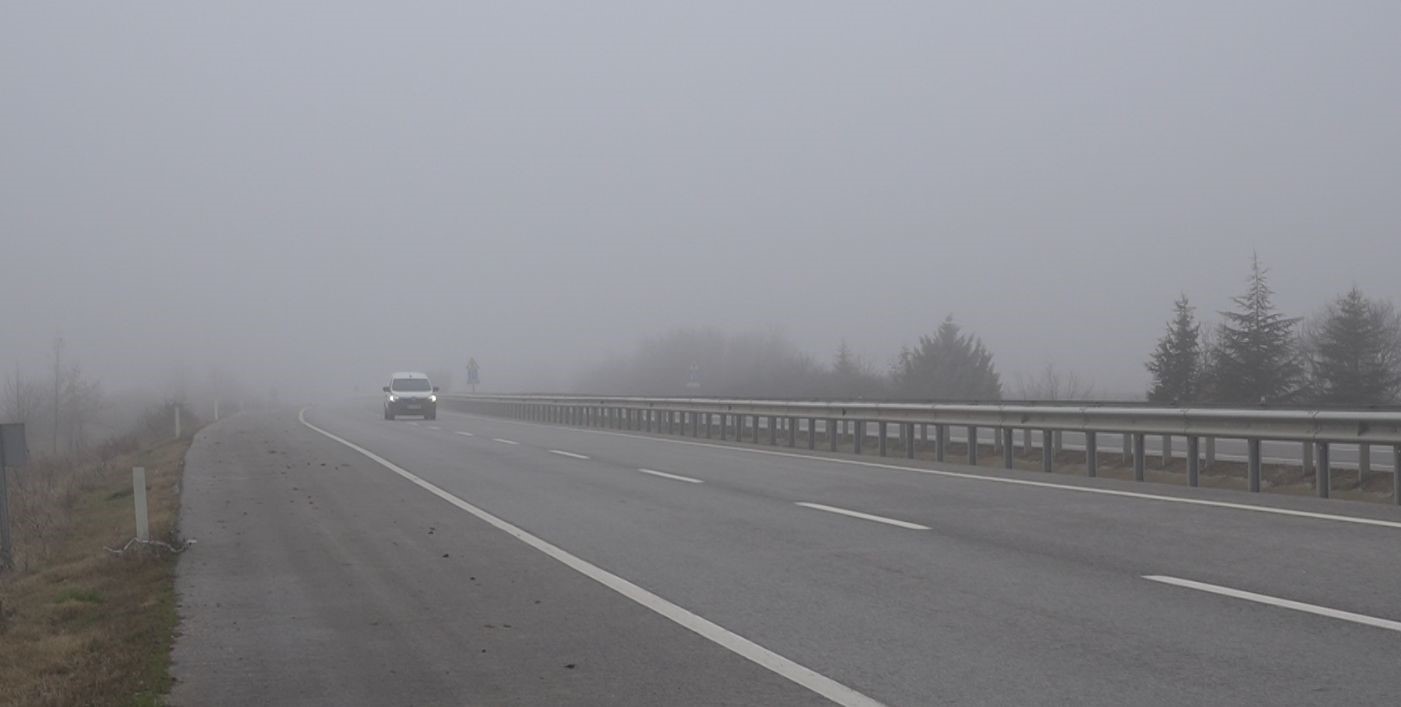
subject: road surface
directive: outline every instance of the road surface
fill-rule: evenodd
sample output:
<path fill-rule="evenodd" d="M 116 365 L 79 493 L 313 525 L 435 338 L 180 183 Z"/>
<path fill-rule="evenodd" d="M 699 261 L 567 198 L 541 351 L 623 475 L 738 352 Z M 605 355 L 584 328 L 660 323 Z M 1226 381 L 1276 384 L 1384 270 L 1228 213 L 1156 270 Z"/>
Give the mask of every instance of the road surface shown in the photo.
<path fill-rule="evenodd" d="M 297 409 L 241 413 L 202 431 L 189 455 L 182 504 L 182 532 L 199 540 L 177 571 L 183 625 L 174 652 L 175 704 L 1192 704 L 1390 704 L 1401 691 L 1401 510 L 1392 507 L 903 462 L 543 425 L 440 411 L 437 421 L 382 421 L 377 401 L 357 401 Z"/>

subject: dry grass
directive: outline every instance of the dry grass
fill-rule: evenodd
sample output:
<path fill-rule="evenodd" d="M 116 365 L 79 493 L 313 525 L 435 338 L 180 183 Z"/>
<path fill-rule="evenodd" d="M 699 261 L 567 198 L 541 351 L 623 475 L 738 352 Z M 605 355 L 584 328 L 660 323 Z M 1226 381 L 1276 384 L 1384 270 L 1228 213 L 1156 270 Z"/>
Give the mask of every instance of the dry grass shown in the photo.
<path fill-rule="evenodd" d="M 0 705 L 157 705 L 169 687 L 168 658 L 176 622 L 174 595 L 174 556 L 136 546 L 117 557 L 103 548 L 121 546 L 135 534 L 130 467 L 146 467 L 152 539 L 173 540 L 179 503 L 179 486 L 188 440 L 176 440 L 137 450 L 131 440 L 80 462 L 39 464 L 12 475 L 12 508 L 16 524 L 16 558 L 19 571 L 0 575 Z"/>

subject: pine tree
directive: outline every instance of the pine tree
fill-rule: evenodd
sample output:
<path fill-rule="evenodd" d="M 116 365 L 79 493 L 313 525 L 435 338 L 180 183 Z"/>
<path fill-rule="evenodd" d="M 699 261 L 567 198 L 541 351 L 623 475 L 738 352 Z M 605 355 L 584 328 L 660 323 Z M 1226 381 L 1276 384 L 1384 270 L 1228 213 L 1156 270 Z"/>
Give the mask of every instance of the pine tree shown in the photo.
<path fill-rule="evenodd" d="M 1298 396 L 1303 378 L 1304 368 L 1296 340 L 1296 329 L 1299 319 L 1286 317 L 1275 309 L 1272 302 L 1273 292 L 1267 284 L 1267 270 L 1261 267 L 1258 256 L 1254 256 L 1247 291 L 1234 299 L 1238 311 L 1220 312 L 1225 320 L 1218 326 L 1216 347 L 1211 353 L 1213 395 L 1220 401 L 1241 404 L 1287 402 Z"/>
<path fill-rule="evenodd" d="M 1175 314 L 1146 366 L 1153 376 L 1153 383 L 1148 395 L 1149 402 L 1185 404 L 1196 399 L 1199 393 L 1199 378 L 1201 369 L 1200 324 L 1196 322 L 1193 311 L 1186 294 L 1181 294 L 1174 304 Z"/>
<path fill-rule="evenodd" d="M 1000 377 L 995 368 L 992 355 L 976 336 L 963 334 L 950 315 L 941 325 L 934 336 L 922 336 L 917 347 L 903 349 L 893 372 L 893 380 L 897 392 L 903 397 L 960 400 L 999 400 L 1002 393 Z"/>
<path fill-rule="evenodd" d="M 1389 302 L 1368 299 L 1355 287 L 1328 306 L 1307 328 L 1305 338 L 1309 348 L 1313 394 L 1316 401 L 1327 404 L 1370 405 L 1391 403 L 1401 394 L 1401 319 Z"/>

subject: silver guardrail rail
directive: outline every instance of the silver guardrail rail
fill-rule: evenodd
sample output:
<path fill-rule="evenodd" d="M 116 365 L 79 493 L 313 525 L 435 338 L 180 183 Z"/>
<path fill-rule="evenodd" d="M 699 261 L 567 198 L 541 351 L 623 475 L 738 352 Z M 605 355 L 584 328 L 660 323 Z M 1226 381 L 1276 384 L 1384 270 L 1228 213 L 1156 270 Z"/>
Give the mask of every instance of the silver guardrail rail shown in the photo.
<path fill-rule="evenodd" d="M 854 453 L 861 454 L 871 425 L 875 425 L 880 456 L 888 454 L 888 429 L 892 425 L 905 456 L 913 459 L 917 438 L 933 445 L 936 461 L 944 461 L 951 428 L 966 428 L 968 440 L 979 440 L 978 430 L 994 430 L 993 448 L 1001 450 L 1005 467 L 1014 467 L 1014 432 L 1020 430 L 1028 442 L 1033 431 L 1041 433 L 1042 471 L 1053 471 L 1060 432 L 1084 434 L 1087 473 L 1094 477 L 1100 452 L 1097 433 L 1121 434 L 1126 458 L 1132 457 L 1134 479 L 1145 480 L 1145 437 L 1162 437 L 1166 450 L 1174 437 L 1185 438 L 1188 484 L 1198 486 L 1202 462 L 1213 463 L 1216 439 L 1245 440 L 1249 491 L 1261 490 L 1262 441 L 1304 442 L 1304 468 L 1313 468 L 1318 496 L 1329 497 L 1331 445 L 1356 445 L 1365 461 L 1372 446 L 1392 447 L 1393 501 L 1401 506 L 1401 411 L 1280 410 L 1011 404 L 960 404 L 853 401 L 788 401 L 782 400 L 477 394 L 440 396 L 453 409 L 551 423 L 677 434 L 760 443 L 761 428 L 767 431 L 769 444 L 779 445 L 781 431 L 787 446 L 795 446 L 798 435 L 806 430 L 807 447 L 815 448 L 820 428 L 831 451 L 837 451 L 839 439 L 849 438 Z M 980 444 L 966 444 L 967 463 L 977 464 Z"/>

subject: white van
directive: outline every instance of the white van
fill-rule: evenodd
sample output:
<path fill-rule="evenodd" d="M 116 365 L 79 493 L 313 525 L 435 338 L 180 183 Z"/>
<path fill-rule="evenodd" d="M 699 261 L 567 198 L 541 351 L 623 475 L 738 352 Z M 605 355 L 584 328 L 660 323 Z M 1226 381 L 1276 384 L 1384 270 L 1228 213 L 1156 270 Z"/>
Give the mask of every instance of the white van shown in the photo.
<path fill-rule="evenodd" d="M 396 372 L 391 375 L 390 383 L 382 388 L 386 396 L 384 403 L 384 419 L 393 421 L 397 415 L 420 415 L 429 420 L 436 419 L 437 387 L 432 385 L 427 376 L 420 372 Z"/>

